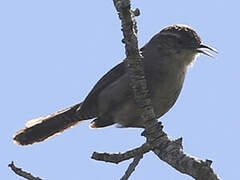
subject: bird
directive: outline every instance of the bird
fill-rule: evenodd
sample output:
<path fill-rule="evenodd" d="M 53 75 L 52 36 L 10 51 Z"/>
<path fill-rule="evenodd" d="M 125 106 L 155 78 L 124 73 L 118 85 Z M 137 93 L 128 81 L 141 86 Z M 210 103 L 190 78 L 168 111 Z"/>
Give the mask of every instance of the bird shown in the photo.
<path fill-rule="evenodd" d="M 130 80 L 128 71 L 126 67 L 126 61 L 122 61 L 103 76 L 96 84 L 83 101 L 63 110 L 57 112 L 50 115 L 30 120 L 26 123 L 26 127 L 16 133 L 13 137 L 14 142 L 20 145 L 29 145 L 43 141 L 62 132 L 67 129 L 76 125 L 86 120 L 93 119 L 89 126 L 92 128 L 101 128 L 115 124 L 122 127 L 144 128 L 144 122 L 140 119 L 141 112 L 135 101 L 131 87 L 129 85 Z M 215 57 L 209 51 L 217 52 L 217 50 L 209 46 L 202 44 L 201 38 L 193 28 L 187 25 L 181 24 L 174 24 L 164 28 L 150 39 L 140 50 L 143 57 L 142 61 L 150 97 L 156 118 L 159 118 L 169 111 L 175 103 L 182 89 L 186 74 L 189 68 L 195 61 L 200 54 L 204 54 L 211 57 Z"/>

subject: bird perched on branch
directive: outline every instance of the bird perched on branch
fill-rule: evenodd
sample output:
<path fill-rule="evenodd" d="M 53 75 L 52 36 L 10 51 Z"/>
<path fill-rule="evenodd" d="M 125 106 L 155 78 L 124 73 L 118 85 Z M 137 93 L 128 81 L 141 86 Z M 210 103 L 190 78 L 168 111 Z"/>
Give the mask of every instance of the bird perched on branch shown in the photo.
<path fill-rule="evenodd" d="M 134 99 L 132 90 L 129 85 L 129 73 L 123 61 L 112 69 L 100 79 L 90 92 L 83 102 L 48 116 L 42 117 L 28 121 L 25 128 L 16 133 L 13 139 L 18 144 L 23 145 L 27 145 L 42 141 L 63 131 L 68 128 L 73 126 L 84 120 L 95 119 L 91 122 L 90 127 L 95 128 L 105 127 L 116 123 L 123 127 L 143 127 L 143 123 L 140 118 L 141 113 Z M 157 118 L 165 114 L 175 103 L 181 91 L 188 67 L 194 62 L 199 54 L 204 54 L 213 57 L 206 49 L 216 52 L 216 50 L 208 46 L 202 44 L 200 37 L 192 28 L 186 25 L 173 25 L 165 28 L 158 33 L 144 46 L 140 49 L 143 56 L 143 65 L 150 97 L 152 101 L 152 105 Z"/>

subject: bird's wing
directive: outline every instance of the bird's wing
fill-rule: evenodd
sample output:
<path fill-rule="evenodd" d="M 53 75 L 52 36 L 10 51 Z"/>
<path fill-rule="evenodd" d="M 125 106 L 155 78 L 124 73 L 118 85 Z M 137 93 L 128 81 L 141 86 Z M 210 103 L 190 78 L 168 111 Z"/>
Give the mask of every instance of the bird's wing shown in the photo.
<path fill-rule="evenodd" d="M 85 116 L 86 120 L 88 117 L 89 119 L 92 118 L 96 117 L 98 114 L 98 108 L 97 106 L 98 96 L 104 88 L 105 88 L 111 84 L 119 78 L 126 72 L 124 62 L 122 62 L 113 68 L 101 78 L 93 88 L 84 101 L 81 107 L 81 108 L 78 109 L 78 113 L 80 113 L 80 116 Z"/>

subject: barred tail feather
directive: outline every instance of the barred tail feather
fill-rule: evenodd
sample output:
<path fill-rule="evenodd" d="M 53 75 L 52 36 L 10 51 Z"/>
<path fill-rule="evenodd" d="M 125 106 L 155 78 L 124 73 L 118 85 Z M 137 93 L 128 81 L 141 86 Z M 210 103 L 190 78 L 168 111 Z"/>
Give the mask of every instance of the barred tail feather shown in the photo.
<path fill-rule="evenodd" d="M 16 133 L 13 138 L 15 143 L 19 144 L 20 145 L 29 145 L 34 143 L 43 141 L 46 139 L 54 136 L 57 135 L 66 129 L 67 129 L 77 124 L 83 120 L 79 117 L 76 116 L 76 111 L 80 106 L 81 108 L 82 102 L 71 107 L 47 116 L 42 117 L 31 120 L 26 123 L 26 128 L 23 129 Z"/>

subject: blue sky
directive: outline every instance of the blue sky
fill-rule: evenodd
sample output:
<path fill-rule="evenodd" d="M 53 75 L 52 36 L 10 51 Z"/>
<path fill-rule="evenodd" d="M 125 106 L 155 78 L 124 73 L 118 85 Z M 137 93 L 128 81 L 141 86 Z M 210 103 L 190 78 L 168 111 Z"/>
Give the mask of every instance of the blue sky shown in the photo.
<path fill-rule="evenodd" d="M 125 151 L 138 146 L 144 142 L 144 138 L 140 136 L 141 129 L 120 129 L 113 126 L 104 129 L 94 130 L 88 128 L 89 122 L 85 122 L 45 142 L 25 147 L 15 145 L 12 141 L 13 134 L 18 130 L 24 127 L 25 122 L 33 118 L 55 112 L 83 100 L 94 85 L 103 75 L 125 57 L 119 20 L 111 0 L 105 1 L 83 1 L 43 0 L 39 1 L 21 0 L 0 1 L 0 73 L 1 91 L 0 95 L 1 103 L 1 132 L 0 175 L 1 179 L 20 179 L 7 166 L 12 160 L 19 166 L 45 179 L 120 179 L 131 160 L 116 165 L 92 160 L 90 157 L 93 151 L 108 152 L 114 152 Z M 183 90 L 176 104 L 162 119 L 165 131 L 173 138 L 184 137 L 184 151 L 202 159 L 212 159 L 215 171 L 224 179 L 239 179 L 239 155 L 240 148 L 239 141 L 240 133 L 239 129 L 240 75 L 239 69 L 240 63 L 238 56 L 240 39 L 239 32 L 239 1 L 235 0 L 223 1 L 212 0 L 192 1 L 184 0 L 180 1 L 133 1 L 133 7 L 138 7 L 141 11 L 141 16 L 137 18 L 139 31 L 139 43 L 142 47 L 152 36 L 166 26 L 178 23 L 183 23 L 192 26 L 200 35 L 204 43 L 218 49 L 219 53 L 216 59 L 212 59 L 206 56 L 200 56 L 194 66 L 188 71 Z M 189 180 L 193 178 L 181 174 L 167 164 L 158 159 L 153 153 L 147 153 L 131 177 L 135 180 L 150 179 Z"/>

